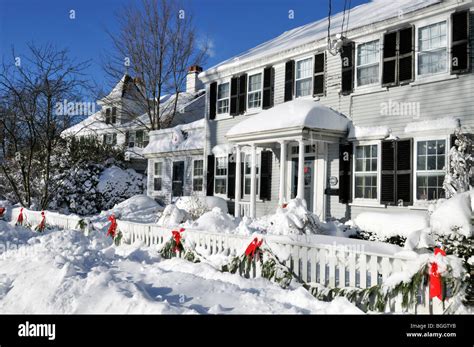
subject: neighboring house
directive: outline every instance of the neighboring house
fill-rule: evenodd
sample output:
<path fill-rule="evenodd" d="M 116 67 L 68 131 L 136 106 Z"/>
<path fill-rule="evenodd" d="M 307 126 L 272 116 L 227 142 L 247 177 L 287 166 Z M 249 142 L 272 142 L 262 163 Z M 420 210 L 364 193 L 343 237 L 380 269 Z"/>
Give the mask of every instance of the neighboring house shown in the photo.
<path fill-rule="evenodd" d="M 142 105 L 136 103 L 137 97 L 133 94 L 140 92 L 140 84 L 138 80 L 133 78 L 125 74 L 109 94 L 97 102 L 102 109 L 70 128 L 64 131 L 64 135 L 70 135 L 78 138 L 90 136 L 94 136 L 107 143 L 113 145 L 124 146 L 126 159 L 135 170 L 142 173 L 147 172 L 147 160 L 142 153 L 144 148 L 149 144 L 149 117 Z M 202 71 L 200 67 L 194 66 L 189 69 L 186 84 L 186 91 L 179 93 L 177 101 L 175 95 L 165 95 L 160 98 L 160 107 L 162 111 L 161 119 L 164 120 L 169 117 L 176 102 L 177 112 L 172 121 L 170 126 L 192 122 L 203 118 L 205 103 L 205 91 L 202 84 L 198 78 L 198 73 Z"/>
<path fill-rule="evenodd" d="M 204 158 L 203 153 L 205 145 L 205 118 L 186 124 L 180 125 L 170 128 L 150 132 L 150 144 L 143 150 L 143 154 L 148 160 L 148 185 L 147 194 L 152 197 L 165 203 L 170 203 L 176 198 L 181 196 L 200 195 L 205 195 L 204 176 Z"/>
<path fill-rule="evenodd" d="M 349 219 L 364 211 L 412 209 L 426 210 L 428 202 L 445 196 L 442 186 L 454 129 L 460 126 L 472 134 L 474 127 L 474 75 L 471 68 L 473 61 L 473 6 L 471 1 L 447 0 L 377 0 L 351 9 L 350 13 L 340 13 L 331 17 L 331 37 L 329 50 L 327 42 L 328 18 L 286 32 L 278 37 L 204 71 L 198 77 L 205 83 L 207 92 L 206 115 L 208 120 L 205 165 L 207 194 L 225 198 L 236 216 L 247 215 L 254 217 L 274 212 L 277 207 L 296 197 L 304 199 L 310 209 L 324 219 L 335 218 Z"/>

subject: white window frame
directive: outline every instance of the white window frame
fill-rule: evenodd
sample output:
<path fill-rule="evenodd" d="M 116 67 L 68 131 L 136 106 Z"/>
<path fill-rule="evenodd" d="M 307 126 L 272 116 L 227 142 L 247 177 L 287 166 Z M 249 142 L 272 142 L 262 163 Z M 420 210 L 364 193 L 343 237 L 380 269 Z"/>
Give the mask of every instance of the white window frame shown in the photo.
<path fill-rule="evenodd" d="M 422 79 L 445 74 L 449 74 L 450 68 L 450 57 L 451 35 L 451 29 L 450 31 L 451 24 L 449 18 L 436 18 L 436 20 L 432 20 L 429 22 L 422 22 L 416 26 L 415 40 L 416 54 L 416 63 L 415 67 L 416 77 Z M 446 54 L 446 66 L 445 70 L 433 73 L 420 74 L 419 67 L 420 57 L 423 53 L 420 46 L 419 42 L 420 34 L 420 30 L 427 27 L 443 23 L 446 23 L 446 48 L 445 46 Z M 436 51 L 441 49 L 440 48 L 432 49 L 423 52 L 431 52 Z"/>
<path fill-rule="evenodd" d="M 371 37 L 371 39 L 367 41 L 356 44 L 355 61 L 354 63 L 355 67 L 355 84 L 356 88 L 364 88 L 377 86 L 381 87 L 382 75 L 382 63 L 381 65 L 382 59 L 383 49 L 381 45 L 381 40 L 380 36 L 375 37 Z M 358 55 L 360 47 L 366 44 L 375 42 L 377 41 L 379 50 L 378 59 L 376 63 L 372 63 L 361 65 L 359 65 Z M 378 78 L 377 82 L 367 84 L 359 85 L 359 68 L 365 68 L 374 66 L 378 64 Z"/>
<path fill-rule="evenodd" d="M 163 179 L 164 161 L 155 161 L 154 160 L 152 169 L 153 185 L 153 191 L 155 192 L 159 192 L 163 191 Z M 155 190 L 155 178 L 161 178 L 161 189 L 159 190 Z M 159 174 L 156 173 L 156 164 L 161 164 L 161 173 Z"/>
<path fill-rule="evenodd" d="M 262 68 L 258 70 L 252 71 L 248 73 L 247 74 L 247 101 L 246 99 L 247 105 L 247 111 L 258 110 L 262 109 L 263 99 L 263 81 L 264 77 Z M 259 89 L 254 91 L 250 91 L 250 77 L 254 76 L 260 74 L 261 76 L 260 84 L 260 88 Z M 251 94 L 260 93 L 260 105 L 255 107 L 250 107 L 250 94 L 253 93 Z"/>
<path fill-rule="evenodd" d="M 381 146 L 382 140 L 365 140 L 363 141 L 355 141 L 352 143 L 353 147 L 353 153 L 351 157 L 352 162 L 351 167 L 352 172 L 351 183 L 352 188 L 351 189 L 352 202 L 351 205 L 369 206 L 376 207 L 383 207 L 385 206 L 380 204 L 381 194 Z M 356 146 L 365 146 L 368 145 L 377 145 L 377 198 L 375 199 L 355 198 L 355 180 L 356 150 Z"/>
<path fill-rule="evenodd" d="M 230 110 L 231 86 L 230 79 L 226 80 L 224 80 L 217 83 L 216 94 L 216 118 L 219 117 L 226 116 L 230 115 Z M 228 97 L 219 99 L 219 86 L 223 85 L 227 83 L 229 87 L 228 92 Z M 228 111 L 226 112 L 219 113 L 219 101 L 223 101 L 224 100 L 228 100 Z"/>
<path fill-rule="evenodd" d="M 353 171 L 352 180 L 352 193 L 353 201 L 357 203 L 363 203 L 372 204 L 380 202 L 381 192 L 381 141 L 377 140 L 372 141 L 359 141 L 353 143 L 352 166 L 352 173 Z M 356 148 L 359 146 L 371 146 L 376 144 L 377 148 L 377 171 L 363 171 L 369 173 L 376 173 L 376 179 L 377 197 L 369 199 L 367 198 L 355 198 L 356 166 Z"/>
<path fill-rule="evenodd" d="M 418 199 L 417 194 L 417 177 L 419 172 L 423 173 L 427 172 L 440 173 L 445 173 L 445 170 L 418 170 L 417 164 L 418 156 L 417 154 L 418 150 L 418 143 L 421 142 L 438 140 L 445 140 L 445 164 L 444 168 L 447 168 L 449 164 L 450 137 L 449 135 L 448 135 L 430 135 L 432 136 L 415 137 L 413 141 L 414 141 L 413 152 L 413 180 L 412 184 L 413 188 L 413 197 L 414 205 L 425 205 L 433 202 L 437 200 L 432 200 Z"/>
<path fill-rule="evenodd" d="M 197 159 L 193 159 L 192 164 L 192 188 L 193 192 L 202 192 L 204 188 L 204 161 L 201 157 L 201 159 L 195 158 Z M 196 175 L 195 172 L 195 167 L 196 161 L 201 161 L 202 163 L 202 168 L 201 166 L 202 172 L 202 174 L 200 175 Z M 200 190 L 196 190 L 195 187 L 194 180 L 197 179 L 201 179 L 201 188 Z"/>
<path fill-rule="evenodd" d="M 300 98 L 312 98 L 313 96 L 314 71 L 314 55 L 310 55 L 312 56 L 306 56 L 296 59 L 295 58 L 294 73 L 294 97 L 295 99 Z M 310 59 L 311 61 L 311 72 L 309 76 L 310 77 L 306 77 L 297 79 L 297 63 L 305 60 L 309 60 Z M 310 92 L 308 95 L 302 96 L 297 96 L 297 81 L 303 80 L 307 80 L 305 79 L 310 79 Z"/>
<path fill-rule="evenodd" d="M 245 189 L 246 178 L 251 180 L 251 171 L 250 173 L 246 173 L 246 168 L 247 160 L 251 161 L 250 162 L 250 167 L 251 169 L 252 165 L 251 163 L 252 157 L 251 153 L 243 153 L 242 158 L 243 159 L 242 164 L 244 169 L 243 172 L 243 199 L 245 200 L 249 200 L 251 195 L 250 193 L 246 194 Z M 259 149 L 256 153 L 256 196 L 259 201 L 260 197 L 260 174 L 261 168 L 260 170 L 261 164 L 261 150 Z"/>
<path fill-rule="evenodd" d="M 228 173 L 228 156 L 216 156 L 214 162 L 214 195 L 222 197 L 227 197 Z M 222 159 L 221 158 L 225 159 L 226 163 L 226 167 L 225 168 L 226 172 L 225 175 L 218 175 L 217 173 L 217 169 L 218 159 Z M 224 179 L 225 181 L 225 193 L 217 193 L 216 188 L 216 183 L 217 179 Z"/>

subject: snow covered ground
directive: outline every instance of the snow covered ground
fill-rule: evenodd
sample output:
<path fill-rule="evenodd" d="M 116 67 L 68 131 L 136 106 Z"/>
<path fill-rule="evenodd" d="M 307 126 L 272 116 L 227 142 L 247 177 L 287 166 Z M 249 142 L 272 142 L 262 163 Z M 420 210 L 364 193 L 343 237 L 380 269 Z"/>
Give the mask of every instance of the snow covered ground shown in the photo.
<path fill-rule="evenodd" d="M 363 313 L 344 298 L 338 298 L 329 303 L 316 300 L 303 287 L 296 287 L 286 290 L 264 279 L 245 279 L 237 275 L 222 273 L 208 264 L 195 264 L 179 259 L 163 260 L 155 249 L 136 244 L 117 247 L 101 231 L 86 237 L 82 232 L 69 230 L 49 231 L 43 234 L 35 233 L 28 229 L 13 226 L 0 220 L 0 312 L 5 313 L 149 313 L 182 314 L 295 313 L 307 314 L 312 313 L 355 314 Z"/>

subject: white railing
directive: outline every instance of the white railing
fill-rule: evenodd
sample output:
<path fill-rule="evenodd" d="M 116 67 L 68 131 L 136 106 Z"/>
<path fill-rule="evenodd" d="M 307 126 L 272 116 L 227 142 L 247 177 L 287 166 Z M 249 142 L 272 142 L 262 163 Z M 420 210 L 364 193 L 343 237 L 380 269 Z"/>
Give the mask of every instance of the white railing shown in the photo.
<path fill-rule="evenodd" d="M 400 249 L 396 246 L 359 240 L 350 240 L 334 237 L 318 235 L 301 235 L 289 236 L 266 235 L 265 240 L 269 246 L 300 279 L 307 283 L 317 283 L 326 287 L 335 288 L 351 287 L 356 288 L 368 288 L 380 283 L 394 273 L 407 269 L 410 265 L 410 258 L 394 255 L 394 250 Z M 199 230 L 186 229 L 184 235 L 186 242 L 191 242 L 209 255 L 217 254 L 230 255 L 241 255 L 251 240 L 250 236 L 221 233 L 215 233 Z M 123 242 L 128 244 L 140 241 L 147 245 L 161 245 L 167 242 L 171 237 L 171 229 L 151 224 L 136 223 L 118 220 L 118 228 L 123 234 Z M 420 293 L 417 305 L 407 313 L 443 313 L 443 303 L 431 302 L 427 286 Z M 46 220 L 48 225 L 66 229 L 76 229 L 80 218 L 76 216 L 67 216 L 54 213 L 46 212 Z M 41 216 L 40 212 L 24 210 L 26 220 L 33 224 L 39 223 Z M 404 312 L 401 306 L 401 298 L 389 302 L 387 312 Z M 11 210 L 10 219 L 16 222 L 19 212 L 19 207 Z M 286 259 L 280 255 L 287 254 Z M 382 253 L 381 249 L 387 251 Z"/>
<path fill-rule="evenodd" d="M 241 201 L 235 204 L 239 205 L 234 208 L 239 208 L 241 217 L 250 217 L 250 202 L 246 201 Z"/>

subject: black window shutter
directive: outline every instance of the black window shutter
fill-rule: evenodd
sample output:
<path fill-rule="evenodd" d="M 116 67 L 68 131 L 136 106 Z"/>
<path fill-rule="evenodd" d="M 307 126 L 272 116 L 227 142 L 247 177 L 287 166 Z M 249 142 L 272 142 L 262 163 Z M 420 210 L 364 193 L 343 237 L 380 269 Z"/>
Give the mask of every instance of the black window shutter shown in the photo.
<path fill-rule="evenodd" d="M 316 54 L 314 60 L 314 68 L 313 89 L 313 96 L 319 96 L 324 95 L 325 89 L 325 53 L 319 53 L 321 54 Z"/>
<path fill-rule="evenodd" d="M 210 84 L 210 88 L 209 105 L 209 119 L 215 119 L 216 115 L 217 92 L 217 82 L 214 82 Z"/>
<path fill-rule="evenodd" d="M 408 205 L 412 203 L 412 143 L 412 139 L 405 140 L 401 140 L 396 142 L 396 167 L 396 201 L 393 202 L 396 204 L 401 200 L 403 201 L 403 205 Z"/>
<path fill-rule="evenodd" d="M 293 99 L 294 87 L 294 73 L 295 61 L 291 60 L 285 63 L 285 86 L 284 103 Z"/>
<path fill-rule="evenodd" d="M 235 77 L 236 78 L 231 78 L 230 89 L 230 115 L 237 115 L 238 111 L 238 98 L 239 94 L 238 91 L 239 83 L 239 79 Z"/>
<path fill-rule="evenodd" d="M 271 193 L 272 171 L 272 167 L 273 151 L 262 151 L 261 154 L 260 190 L 260 199 L 265 200 L 271 200 Z"/>
<path fill-rule="evenodd" d="M 415 52 L 414 45 L 414 28 L 410 26 L 399 31 L 398 56 L 398 82 L 401 84 L 412 82 L 414 79 L 414 56 Z"/>
<path fill-rule="evenodd" d="M 215 164 L 214 155 L 208 155 L 207 160 L 207 196 L 213 196 L 214 194 L 214 184 Z"/>
<path fill-rule="evenodd" d="M 456 74 L 468 72 L 470 68 L 469 63 L 470 58 L 469 35 L 469 11 L 463 11 L 452 14 L 452 44 L 451 51 L 452 55 L 451 58 L 451 73 Z"/>
<path fill-rule="evenodd" d="M 231 199 L 235 198 L 235 184 L 236 168 L 236 164 L 235 160 L 232 160 L 233 156 L 233 154 L 229 154 L 228 157 L 228 167 L 227 188 L 227 197 Z"/>
<path fill-rule="evenodd" d="M 349 43 L 344 45 L 343 46 L 341 54 L 342 72 L 342 77 L 341 94 L 346 95 L 352 93 L 354 85 L 354 46 L 355 46 L 354 42 Z"/>
<path fill-rule="evenodd" d="M 396 145 L 394 141 L 382 141 L 381 148 L 382 146 L 381 157 L 381 203 L 388 204 L 393 204 L 395 200 L 395 147 Z"/>
<path fill-rule="evenodd" d="M 263 109 L 267 109 L 273 107 L 274 101 L 274 71 L 273 67 L 268 67 L 264 69 L 263 78 L 263 98 L 262 107 Z"/>
<path fill-rule="evenodd" d="M 339 147 L 339 202 L 346 204 L 350 202 L 351 194 L 351 162 L 353 146 L 352 144 L 340 144 Z"/>
<path fill-rule="evenodd" d="M 397 42 L 398 32 L 392 32 L 384 35 L 383 58 L 383 69 L 382 86 L 392 86 L 397 84 Z"/>
<path fill-rule="evenodd" d="M 238 114 L 242 114 L 244 113 L 246 109 L 247 89 L 247 74 L 244 74 L 239 77 L 239 81 L 238 108 Z"/>

